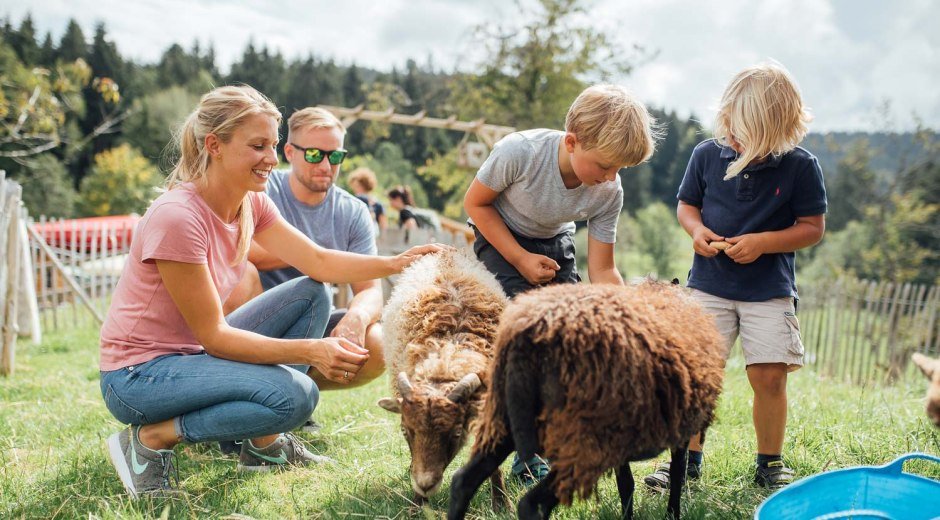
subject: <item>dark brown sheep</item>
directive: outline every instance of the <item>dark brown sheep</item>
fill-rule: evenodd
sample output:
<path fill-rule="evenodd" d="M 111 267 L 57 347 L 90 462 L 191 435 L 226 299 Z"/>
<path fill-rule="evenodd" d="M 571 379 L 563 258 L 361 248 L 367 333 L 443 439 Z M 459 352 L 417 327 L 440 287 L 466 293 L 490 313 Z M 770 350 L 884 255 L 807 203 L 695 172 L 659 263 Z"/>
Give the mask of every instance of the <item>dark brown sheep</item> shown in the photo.
<path fill-rule="evenodd" d="M 483 391 L 487 384 L 498 320 L 508 300 L 493 276 L 467 252 L 449 251 L 444 253 L 426 256 L 408 268 L 396 282 L 396 286 L 383 314 L 383 329 L 385 336 L 385 354 L 392 376 L 392 397 L 379 400 L 379 405 L 386 410 L 401 414 L 401 425 L 411 452 L 411 478 L 416 501 L 421 502 L 439 488 L 444 471 L 465 443 L 474 420 L 482 407 Z M 496 475 L 493 482 L 502 491 L 493 498 L 503 497 L 501 476 Z"/>
<path fill-rule="evenodd" d="M 681 287 L 647 281 L 635 286 L 589 285 L 562 285 L 546 287 L 517 297 L 502 315 L 496 343 L 497 350 L 478 434 L 469 463 L 455 474 L 452 484 L 449 518 L 463 518 L 475 490 L 515 448 L 523 461 L 539 453 L 551 461 L 550 474 L 522 498 L 518 507 L 519 518 L 547 518 L 558 503 L 569 504 L 574 495 L 591 496 L 601 475 L 614 468 L 625 517 L 632 517 L 633 478 L 628 462 L 651 458 L 666 449 L 673 450 L 672 468 L 685 469 L 688 442 L 693 434 L 705 430 L 711 422 L 721 388 L 724 366 L 722 340 L 712 320 Z M 677 519 L 684 471 L 672 472 L 669 511 Z"/>

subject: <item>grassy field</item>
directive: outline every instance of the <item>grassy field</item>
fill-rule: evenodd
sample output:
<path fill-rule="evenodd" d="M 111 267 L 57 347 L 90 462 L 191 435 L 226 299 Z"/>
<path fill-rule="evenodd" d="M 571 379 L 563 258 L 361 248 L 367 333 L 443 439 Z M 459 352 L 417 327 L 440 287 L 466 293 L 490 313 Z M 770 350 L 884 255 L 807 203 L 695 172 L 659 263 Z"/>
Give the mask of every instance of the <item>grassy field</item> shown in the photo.
<path fill-rule="evenodd" d="M 439 494 L 430 507 L 412 508 L 407 473 L 408 449 L 398 429 L 397 418 L 373 404 L 387 390 L 384 378 L 358 390 L 324 394 L 316 417 L 325 427 L 321 433 L 304 437 L 315 451 L 340 461 L 336 466 L 299 469 L 271 475 L 245 475 L 235 472 L 235 463 L 207 444 L 177 447 L 183 498 L 129 500 L 107 458 L 103 439 L 121 427 L 104 408 L 98 385 L 96 329 L 86 328 L 48 337 L 40 347 L 20 345 L 16 376 L 0 380 L 0 518 L 442 518 L 446 511 L 446 493 Z M 927 423 L 922 405 L 926 380 L 913 380 L 894 387 L 866 389 L 823 381 L 807 370 L 790 376 L 791 417 L 785 456 L 800 476 L 845 466 L 883 463 L 912 450 L 940 454 L 940 432 Z M 751 485 L 754 443 L 750 419 L 750 393 L 741 364 L 732 359 L 716 426 L 710 431 L 704 477 L 684 495 L 684 518 L 749 518 L 767 493 Z M 556 510 L 558 518 L 619 518 L 620 508 L 612 476 L 602 480 L 597 498 Z M 664 518 L 665 498 L 637 489 L 637 518 Z M 510 518 L 508 514 L 496 515 L 489 509 L 488 483 L 473 501 L 472 518 Z M 653 462 L 634 464 L 634 474 L 641 477 L 652 470 Z M 940 476 L 940 469 L 915 464 L 910 470 Z M 510 487 L 516 501 L 523 490 Z"/>

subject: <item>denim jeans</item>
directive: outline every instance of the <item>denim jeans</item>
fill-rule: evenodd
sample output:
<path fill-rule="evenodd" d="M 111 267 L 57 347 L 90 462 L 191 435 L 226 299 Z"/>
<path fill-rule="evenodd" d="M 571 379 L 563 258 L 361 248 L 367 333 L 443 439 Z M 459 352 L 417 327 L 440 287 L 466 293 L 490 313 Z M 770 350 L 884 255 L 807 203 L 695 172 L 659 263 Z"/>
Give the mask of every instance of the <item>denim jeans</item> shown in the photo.
<path fill-rule="evenodd" d="M 319 390 L 307 374 L 305 366 L 263 365 L 231 361 L 204 354 L 163 356 L 138 365 L 101 373 L 101 388 L 107 407 L 117 420 L 127 424 L 151 424 L 174 418 L 176 431 L 186 442 L 239 440 L 289 431 L 301 425 L 309 418 L 319 399 Z M 331 307 L 330 297 L 324 285 L 307 277 L 300 277 L 263 293 L 225 317 L 231 326 L 270 337 L 289 339 L 323 337 Z"/>
<path fill-rule="evenodd" d="M 551 283 L 579 283 L 581 278 L 577 270 L 574 239 L 572 235 L 563 233 L 547 239 L 537 239 L 520 235 L 510 230 L 513 237 L 522 248 L 531 253 L 547 256 L 557 262 L 560 267 Z M 474 226 L 475 239 L 473 250 L 477 257 L 490 272 L 494 274 L 507 296 L 512 298 L 521 293 L 540 287 L 529 283 L 516 268 L 499 253 Z"/>

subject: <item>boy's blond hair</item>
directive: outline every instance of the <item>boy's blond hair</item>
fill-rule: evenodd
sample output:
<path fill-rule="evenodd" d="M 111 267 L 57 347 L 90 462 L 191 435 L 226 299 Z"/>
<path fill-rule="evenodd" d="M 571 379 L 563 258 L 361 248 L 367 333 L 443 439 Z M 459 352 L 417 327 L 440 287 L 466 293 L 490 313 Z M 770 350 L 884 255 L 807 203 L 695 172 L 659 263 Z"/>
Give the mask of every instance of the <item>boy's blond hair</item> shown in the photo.
<path fill-rule="evenodd" d="M 351 172 L 348 177 L 347 181 L 350 186 L 357 184 L 366 192 L 370 192 L 374 190 L 377 184 L 376 174 L 371 169 L 364 167 L 359 167 Z"/>
<path fill-rule="evenodd" d="M 744 152 L 728 166 L 724 180 L 734 177 L 753 161 L 771 156 L 779 156 L 792 150 L 802 141 L 808 130 L 808 124 L 812 119 L 808 107 L 804 107 L 798 87 L 788 71 L 780 63 L 768 62 L 747 68 L 735 76 L 726 89 L 722 97 L 716 122 L 715 136 L 722 145 L 730 147 L 732 138 L 739 143 Z"/>
<path fill-rule="evenodd" d="M 319 107 L 309 107 L 296 111 L 291 115 L 288 121 L 288 139 L 290 140 L 293 133 L 308 128 L 338 128 L 344 136 L 347 131 L 340 120 L 329 111 Z"/>
<path fill-rule="evenodd" d="M 565 123 L 565 130 L 574 134 L 584 150 L 597 149 L 602 156 L 618 165 L 633 166 L 646 161 L 652 154 L 655 148 L 655 141 L 658 136 L 655 128 L 655 119 L 651 117 L 644 105 L 640 102 L 622 86 L 609 84 L 601 84 L 588 87 L 578 96 L 569 109 Z"/>

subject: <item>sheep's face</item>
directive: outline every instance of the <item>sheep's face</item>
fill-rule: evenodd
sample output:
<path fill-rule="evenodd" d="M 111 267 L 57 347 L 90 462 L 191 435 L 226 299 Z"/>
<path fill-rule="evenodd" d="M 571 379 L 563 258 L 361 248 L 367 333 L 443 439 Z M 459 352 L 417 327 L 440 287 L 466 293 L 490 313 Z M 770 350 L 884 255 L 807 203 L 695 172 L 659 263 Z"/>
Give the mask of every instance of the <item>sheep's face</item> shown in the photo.
<path fill-rule="evenodd" d="M 420 496 L 429 497 L 437 491 L 442 481 L 444 471 L 466 442 L 470 420 L 473 415 L 473 406 L 468 397 L 479 387 L 479 378 L 472 373 L 445 394 L 438 388 L 428 385 L 420 384 L 403 391 L 400 399 L 382 399 L 378 404 L 387 410 L 401 414 L 401 428 L 411 451 L 410 471 L 413 490 Z M 475 382 L 468 385 L 465 381 L 472 376 Z"/>
<path fill-rule="evenodd" d="M 444 396 L 432 396 L 424 395 L 402 400 L 402 431 L 408 443 L 411 454 L 411 478 L 414 491 L 423 496 L 429 496 L 435 493 L 440 486 L 444 471 L 464 444 L 467 436 L 469 408 L 465 403 L 454 403 Z"/>
<path fill-rule="evenodd" d="M 913 360 L 931 382 L 927 392 L 927 414 L 936 426 L 940 427 L 940 359 L 932 359 L 915 352 L 913 356 Z"/>

